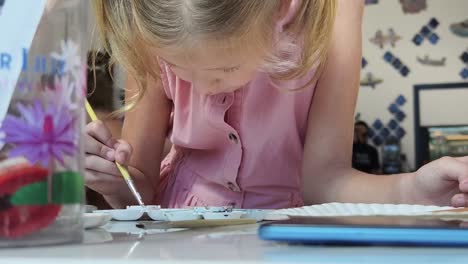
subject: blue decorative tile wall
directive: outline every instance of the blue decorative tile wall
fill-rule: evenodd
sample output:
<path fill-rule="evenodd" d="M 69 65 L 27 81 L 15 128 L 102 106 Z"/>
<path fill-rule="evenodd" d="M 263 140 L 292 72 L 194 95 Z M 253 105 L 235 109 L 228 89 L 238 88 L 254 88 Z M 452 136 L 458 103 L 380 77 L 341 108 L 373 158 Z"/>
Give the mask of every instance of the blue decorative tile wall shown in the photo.
<path fill-rule="evenodd" d="M 389 112 L 393 114 L 397 113 L 399 110 L 399 108 L 397 104 L 396 103 L 392 103 L 388 108 Z"/>
<path fill-rule="evenodd" d="M 428 26 L 432 28 L 432 29 L 436 29 L 438 27 L 439 23 L 439 21 L 435 18 L 431 18 L 431 19 L 428 24 Z"/>
<path fill-rule="evenodd" d="M 396 113 L 395 114 L 395 118 L 400 122 L 401 122 L 406 118 L 406 114 L 402 111 L 401 110 Z"/>
<path fill-rule="evenodd" d="M 460 59 L 461 59 L 463 63 L 468 64 L 468 53 L 466 50 L 465 53 L 464 51 L 460 57 Z"/>
<path fill-rule="evenodd" d="M 388 128 L 384 127 L 380 132 L 379 134 L 382 138 L 386 139 L 390 134 L 390 132 Z"/>
<path fill-rule="evenodd" d="M 460 76 L 464 79 L 468 79 L 468 68 L 464 68 L 460 73 Z"/>
<path fill-rule="evenodd" d="M 381 119 L 376 119 L 373 124 L 372 126 L 375 130 L 379 130 L 383 127 L 383 123 L 379 120 Z"/>
<path fill-rule="evenodd" d="M 399 124 L 398 126 L 398 122 L 393 119 L 391 119 L 387 125 L 387 127 L 388 127 L 392 130 L 396 130 L 394 129 L 398 128 Z"/>
<path fill-rule="evenodd" d="M 439 26 L 439 22 L 436 18 L 432 18 L 428 23 L 421 28 L 419 32 L 415 34 L 412 40 L 412 41 L 415 45 L 420 46 L 424 41 L 424 39 L 427 39 L 432 45 L 436 45 L 439 41 L 440 39 L 439 35 L 435 32 L 435 29 Z"/>
<path fill-rule="evenodd" d="M 374 145 L 379 146 L 383 143 L 383 139 L 379 136 L 375 136 L 372 140 L 372 141 Z"/>
<path fill-rule="evenodd" d="M 429 40 L 431 44 L 436 45 L 439 40 L 440 39 L 438 35 L 434 33 L 431 33 L 428 38 L 428 40 Z"/>
<path fill-rule="evenodd" d="M 408 75 L 410 72 L 409 68 L 397 57 L 389 51 L 388 51 L 384 53 L 383 59 L 388 63 L 398 72 L 404 77 L 408 76 Z"/>
<path fill-rule="evenodd" d="M 398 104 L 399 106 L 403 106 L 406 102 L 406 98 L 402 95 L 400 95 L 396 98 L 395 103 Z"/>
<path fill-rule="evenodd" d="M 365 5 L 367 5 L 378 4 L 378 0 L 365 0 Z"/>
<path fill-rule="evenodd" d="M 402 108 L 406 104 L 407 100 L 404 95 L 398 95 L 395 100 L 388 105 L 387 110 L 392 114 L 392 118 L 388 122 L 386 125 L 378 118 L 374 121 L 369 129 L 368 133 L 368 137 L 374 145 L 379 146 L 383 144 L 388 138 L 393 137 L 400 139 L 406 135 L 406 131 L 402 127 L 401 123 L 407 117 Z"/>
<path fill-rule="evenodd" d="M 395 135 L 398 136 L 396 137 L 400 139 L 404 137 L 406 133 L 406 131 L 401 127 L 400 127 L 396 130 Z"/>
<path fill-rule="evenodd" d="M 461 54 L 460 59 L 466 66 L 463 68 L 462 69 L 459 73 L 463 80 L 464 79 L 468 79 L 468 51 L 466 51 Z"/>

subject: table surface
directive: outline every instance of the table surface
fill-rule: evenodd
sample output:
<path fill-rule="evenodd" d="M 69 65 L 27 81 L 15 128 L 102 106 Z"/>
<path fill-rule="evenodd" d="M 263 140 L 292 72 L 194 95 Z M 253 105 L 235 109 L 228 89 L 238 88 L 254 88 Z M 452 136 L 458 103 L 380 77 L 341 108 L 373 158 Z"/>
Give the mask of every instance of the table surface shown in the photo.
<path fill-rule="evenodd" d="M 448 263 L 452 264 L 463 263 L 468 263 L 468 248 L 433 248 L 385 247 L 352 247 L 291 245 L 260 240 L 257 236 L 258 225 L 229 226 L 213 228 L 199 229 L 148 230 L 144 231 L 136 227 L 136 222 L 112 222 L 103 228 L 85 231 L 84 243 L 80 244 L 29 248 L 0 249 L 0 264 L 29 264 L 33 263 L 56 264 L 76 264 L 111 264 L 130 263 L 134 264 L 159 263 L 285 263 L 297 262 L 318 263 L 399 263 Z"/>

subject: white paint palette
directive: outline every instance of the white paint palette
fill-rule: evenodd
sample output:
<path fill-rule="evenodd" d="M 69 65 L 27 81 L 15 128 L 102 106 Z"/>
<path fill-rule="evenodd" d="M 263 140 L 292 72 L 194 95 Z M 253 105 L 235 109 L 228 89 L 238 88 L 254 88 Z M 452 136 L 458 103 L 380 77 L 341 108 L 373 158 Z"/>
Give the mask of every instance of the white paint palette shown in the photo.
<path fill-rule="evenodd" d="M 233 211 L 231 212 L 206 212 L 202 214 L 204 219 L 211 220 L 233 219 L 239 219 L 246 213 L 239 211 Z"/>
<path fill-rule="evenodd" d="M 160 206 L 155 205 L 143 206 L 129 206 L 125 209 L 99 210 L 93 211 L 96 213 L 106 213 L 112 216 L 112 219 L 119 221 L 133 221 L 140 220 L 145 215 L 151 219 L 157 221 L 180 221 L 199 220 L 203 219 L 210 220 L 237 219 L 254 219 L 257 221 L 262 221 L 270 210 L 248 209 L 233 209 L 225 207 L 200 207 L 181 209 L 161 209 Z"/>
<path fill-rule="evenodd" d="M 120 221 L 134 221 L 139 219 L 143 216 L 145 212 L 143 210 L 135 209 L 114 209 L 110 210 L 97 210 L 93 212 L 96 213 L 106 213 L 112 216 L 112 219 Z"/>

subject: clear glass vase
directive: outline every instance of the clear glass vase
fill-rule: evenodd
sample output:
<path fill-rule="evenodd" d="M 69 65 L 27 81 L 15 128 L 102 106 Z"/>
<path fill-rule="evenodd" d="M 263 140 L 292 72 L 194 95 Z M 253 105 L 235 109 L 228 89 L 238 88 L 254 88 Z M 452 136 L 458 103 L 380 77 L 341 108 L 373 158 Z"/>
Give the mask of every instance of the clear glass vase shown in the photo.
<path fill-rule="evenodd" d="M 84 122 L 84 101 L 86 93 L 86 65 L 88 37 L 87 1 L 77 0 L 36 0 L 30 1 L 0 0 L 0 32 L 2 36 L 0 47 L 0 247 L 28 246 L 77 242 L 82 241 L 83 229 L 82 219 L 84 198 L 83 161 L 84 155 L 80 137 Z"/>

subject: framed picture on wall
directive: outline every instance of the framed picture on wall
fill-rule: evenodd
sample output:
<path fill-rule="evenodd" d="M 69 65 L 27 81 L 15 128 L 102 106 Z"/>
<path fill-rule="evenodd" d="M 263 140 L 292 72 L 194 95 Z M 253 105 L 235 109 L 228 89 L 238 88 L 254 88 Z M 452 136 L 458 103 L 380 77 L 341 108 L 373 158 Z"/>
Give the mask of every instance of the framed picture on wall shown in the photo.
<path fill-rule="evenodd" d="M 422 84 L 413 86 L 414 111 L 415 151 L 416 168 L 442 156 L 461 156 L 468 155 L 468 104 L 466 103 L 468 99 L 468 82 L 463 83 Z"/>

